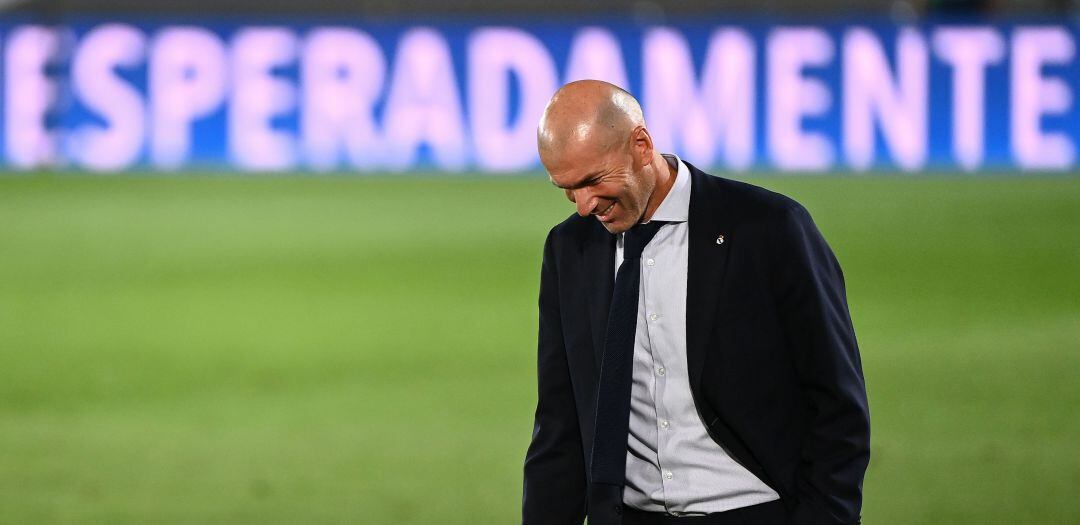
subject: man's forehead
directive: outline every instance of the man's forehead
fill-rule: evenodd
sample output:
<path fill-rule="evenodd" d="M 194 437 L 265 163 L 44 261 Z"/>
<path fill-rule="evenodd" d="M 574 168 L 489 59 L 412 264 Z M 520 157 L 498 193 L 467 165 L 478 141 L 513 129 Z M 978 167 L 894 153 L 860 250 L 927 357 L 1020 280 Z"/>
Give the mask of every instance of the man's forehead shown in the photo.
<path fill-rule="evenodd" d="M 590 156 L 584 149 L 578 141 L 559 141 L 540 152 L 540 158 L 543 164 L 550 174 L 555 176 L 556 180 L 562 178 L 562 173 L 572 171 L 578 168 L 587 161 Z"/>
<path fill-rule="evenodd" d="M 547 144 L 541 152 L 541 160 L 547 170 L 552 183 L 561 188 L 572 188 L 582 185 L 598 173 L 604 171 L 618 150 L 616 147 L 620 140 L 609 130 L 591 129 L 583 134 L 582 129 L 575 129 L 571 132 Z"/>

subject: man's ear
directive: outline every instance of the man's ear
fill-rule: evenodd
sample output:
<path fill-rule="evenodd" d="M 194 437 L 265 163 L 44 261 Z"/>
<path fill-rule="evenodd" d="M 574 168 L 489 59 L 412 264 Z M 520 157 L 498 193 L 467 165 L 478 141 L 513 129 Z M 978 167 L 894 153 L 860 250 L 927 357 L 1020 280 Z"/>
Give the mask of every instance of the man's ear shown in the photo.
<path fill-rule="evenodd" d="M 638 126 L 631 132 L 631 151 L 636 165 L 641 166 L 648 164 L 652 161 L 653 151 L 653 142 L 651 136 L 644 126 Z"/>

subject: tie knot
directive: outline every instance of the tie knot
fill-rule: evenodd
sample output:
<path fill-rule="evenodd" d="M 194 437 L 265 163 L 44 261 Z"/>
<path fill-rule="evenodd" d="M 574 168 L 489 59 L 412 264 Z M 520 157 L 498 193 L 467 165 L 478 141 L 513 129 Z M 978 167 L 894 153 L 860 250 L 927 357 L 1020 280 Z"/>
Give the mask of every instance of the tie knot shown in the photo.
<path fill-rule="evenodd" d="M 662 226 L 669 223 L 663 221 L 652 221 L 648 223 L 636 225 L 629 230 L 624 235 L 624 260 L 635 259 L 640 258 L 644 248 L 655 235 Z"/>

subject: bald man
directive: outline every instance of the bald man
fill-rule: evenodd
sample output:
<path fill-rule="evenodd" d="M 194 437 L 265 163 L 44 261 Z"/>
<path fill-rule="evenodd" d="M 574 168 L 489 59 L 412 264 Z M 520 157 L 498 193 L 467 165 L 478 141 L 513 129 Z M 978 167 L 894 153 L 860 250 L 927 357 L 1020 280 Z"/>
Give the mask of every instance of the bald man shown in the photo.
<path fill-rule="evenodd" d="M 754 186 L 709 175 L 676 157 L 656 151 L 637 100 L 620 88 L 600 81 L 579 81 L 564 86 L 551 99 L 538 128 L 538 149 L 552 183 L 563 191 L 578 212 L 550 230 L 544 249 L 539 299 L 538 392 L 534 431 L 524 464 L 523 524 L 581 524 L 587 515 L 590 525 L 681 524 L 857 524 L 860 520 L 862 479 L 869 460 L 869 416 L 859 352 L 848 312 L 842 270 L 806 210 L 792 199 Z"/>

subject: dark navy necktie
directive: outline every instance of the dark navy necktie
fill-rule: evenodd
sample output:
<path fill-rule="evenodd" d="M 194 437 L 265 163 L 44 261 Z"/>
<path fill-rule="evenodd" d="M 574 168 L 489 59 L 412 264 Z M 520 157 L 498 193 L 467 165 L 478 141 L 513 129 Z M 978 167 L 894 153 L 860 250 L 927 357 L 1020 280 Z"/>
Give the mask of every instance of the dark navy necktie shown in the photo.
<path fill-rule="evenodd" d="M 643 249 L 666 222 L 653 221 L 648 223 L 636 225 L 624 234 L 624 258 L 617 271 L 607 327 L 597 399 L 593 449 L 591 463 L 592 483 L 608 485 L 621 488 L 625 481 L 625 468 L 628 433 L 633 357 L 636 329 L 640 283 L 640 260 Z"/>

